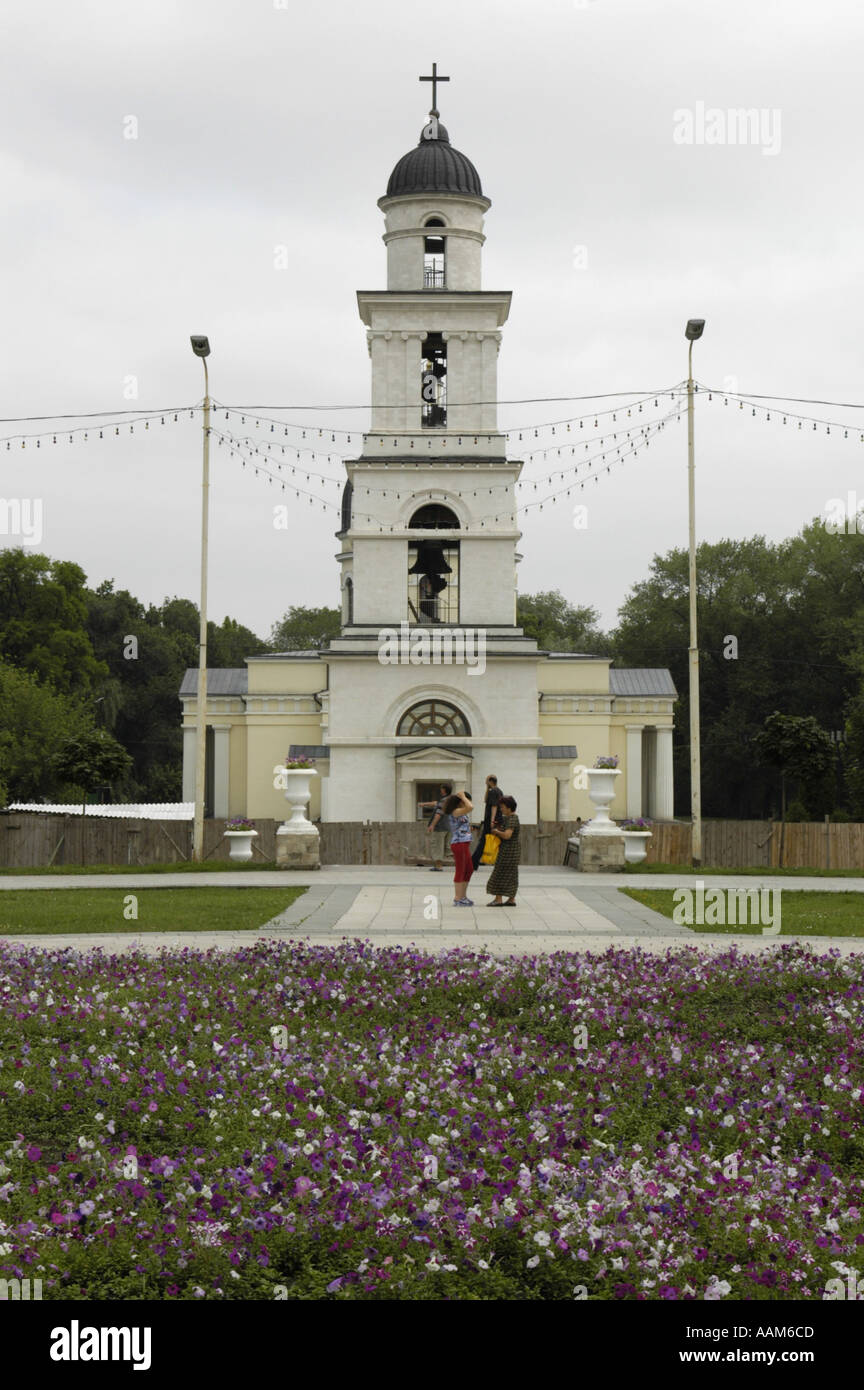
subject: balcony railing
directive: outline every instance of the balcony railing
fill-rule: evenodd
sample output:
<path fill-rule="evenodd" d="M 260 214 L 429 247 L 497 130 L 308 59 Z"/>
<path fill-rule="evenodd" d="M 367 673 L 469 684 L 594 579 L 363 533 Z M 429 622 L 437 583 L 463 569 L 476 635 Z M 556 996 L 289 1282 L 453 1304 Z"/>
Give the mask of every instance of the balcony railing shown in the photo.
<path fill-rule="evenodd" d="M 445 288 L 445 275 L 444 268 L 433 267 L 424 267 L 424 289 Z"/>

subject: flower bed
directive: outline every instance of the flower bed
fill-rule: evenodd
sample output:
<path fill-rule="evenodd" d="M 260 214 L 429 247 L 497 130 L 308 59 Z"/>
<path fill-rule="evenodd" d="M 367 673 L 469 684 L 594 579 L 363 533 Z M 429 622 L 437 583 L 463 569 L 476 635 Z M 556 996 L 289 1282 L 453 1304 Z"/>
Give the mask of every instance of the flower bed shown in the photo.
<path fill-rule="evenodd" d="M 434 955 L 355 942 L 334 946 L 261 941 L 231 953 L 109 956 L 0 947 L 0 1134 L 0 1194 L 0 1277 L 42 1278 L 43 1298 L 566 1299 L 740 1298 L 821 1300 L 827 1281 L 864 1258 L 864 1103 L 862 1099 L 862 962 L 788 948 L 762 955 L 623 952 L 497 960 L 463 949 Z"/>

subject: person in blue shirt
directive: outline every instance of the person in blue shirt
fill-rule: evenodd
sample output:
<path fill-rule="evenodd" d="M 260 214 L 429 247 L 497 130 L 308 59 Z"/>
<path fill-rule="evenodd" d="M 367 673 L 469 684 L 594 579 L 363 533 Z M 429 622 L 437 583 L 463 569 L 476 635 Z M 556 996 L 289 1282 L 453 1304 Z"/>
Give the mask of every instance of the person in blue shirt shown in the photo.
<path fill-rule="evenodd" d="M 451 827 L 451 851 L 455 862 L 454 883 L 454 906 L 473 906 L 473 902 L 467 896 L 467 887 L 474 870 L 471 855 L 471 825 L 470 816 L 474 806 L 465 792 L 451 794 L 443 803 L 442 810 L 444 814 L 449 816 Z"/>

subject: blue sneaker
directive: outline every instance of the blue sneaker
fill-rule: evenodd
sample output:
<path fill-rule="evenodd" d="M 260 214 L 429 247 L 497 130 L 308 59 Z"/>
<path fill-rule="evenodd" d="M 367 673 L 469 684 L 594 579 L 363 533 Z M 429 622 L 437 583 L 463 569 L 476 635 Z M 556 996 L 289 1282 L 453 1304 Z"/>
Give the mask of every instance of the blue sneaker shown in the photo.
<path fill-rule="evenodd" d="M 463 906 L 469 906 L 473 907 L 474 903 L 473 901 L 466 897 L 461 900 L 456 901 L 454 905 Z"/>

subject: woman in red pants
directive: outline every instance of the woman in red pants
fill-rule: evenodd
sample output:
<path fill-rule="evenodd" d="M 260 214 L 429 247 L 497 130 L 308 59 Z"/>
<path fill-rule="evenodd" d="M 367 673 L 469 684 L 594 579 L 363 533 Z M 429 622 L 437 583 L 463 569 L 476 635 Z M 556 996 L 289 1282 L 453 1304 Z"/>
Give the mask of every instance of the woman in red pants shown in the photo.
<path fill-rule="evenodd" d="M 449 815 L 452 829 L 451 838 L 451 851 L 455 862 L 454 885 L 454 906 L 473 906 L 473 902 L 467 896 L 467 887 L 473 872 L 473 865 L 471 857 L 471 828 L 470 817 L 473 806 L 466 793 L 452 793 L 442 804 L 442 815 Z"/>

